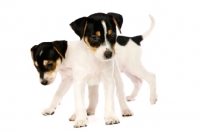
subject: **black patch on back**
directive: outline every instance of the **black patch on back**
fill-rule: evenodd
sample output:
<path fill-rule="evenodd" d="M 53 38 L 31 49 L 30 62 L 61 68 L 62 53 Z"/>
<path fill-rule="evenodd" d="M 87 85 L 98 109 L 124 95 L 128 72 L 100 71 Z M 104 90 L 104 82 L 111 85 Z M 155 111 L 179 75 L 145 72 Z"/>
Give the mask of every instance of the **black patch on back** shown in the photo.
<path fill-rule="evenodd" d="M 118 36 L 117 38 L 117 42 L 120 44 L 118 45 L 125 46 L 130 39 L 130 37 L 122 36 Z"/>
<path fill-rule="evenodd" d="M 117 43 L 118 41 L 119 45 L 124 46 L 127 44 L 130 39 L 134 42 L 139 46 L 142 45 L 140 43 L 143 39 L 141 35 L 137 35 L 139 36 L 130 37 L 122 36 L 118 36 L 117 39 Z"/>
<path fill-rule="evenodd" d="M 140 43 L 143 39 L 141 35 L 137 36 L 131 37 L 131 40 L 135 42 L 139 47 L 140 45 Z"/>

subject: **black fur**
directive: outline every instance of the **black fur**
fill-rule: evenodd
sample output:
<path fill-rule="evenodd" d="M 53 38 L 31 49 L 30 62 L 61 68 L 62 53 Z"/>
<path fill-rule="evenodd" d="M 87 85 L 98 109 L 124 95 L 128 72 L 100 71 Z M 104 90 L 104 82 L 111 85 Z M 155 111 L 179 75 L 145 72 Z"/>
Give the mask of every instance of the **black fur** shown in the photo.
<path fill-rule="evenodd" d="M 95 13 L 87 17 L 82 17 L 70 23 L 70 25 L 74 31 L 80 38 L 81 39 L 86 36 L 91 47 L 95 47 L 98 48 L 105 40 L 104 30 L 102 24 L 101 25 L 102 20 L 104 20 L 107 28 L 107 30 L 112 30 L 113 33 L 109 35 L 107 33 L 106 37 L 111 44 L 112 48 L 116 42 L 116 35 L 117 37 L 116 30 L 116 26 L 119 26 L 119 30 L 121 28 L 123 21 L 123 19 L 121 15 L 116 13 L 107 13 L 109 14 L 101 13 Z M 96 31 L 100 31 L 101 36 L 96 36 Z M 117 25 L 115 25 L 113 18 L 115 18 Z M 86 28 L 85 30 L 83 29 Z"/>
<path fill-rule="evenodd" d="M 136 44 L 140 46 L 141 44 L 140 43 L 143 39 L 141 35 L 137 35 L 139 36 L 131 37 L 131 40 L 135 42 Z"/>
<path fill-rule="evenodd" d="M 118 36 L 117 39 L 117 43 L 118 41 L 119 45 L 124 46 L 127 44 L 130 39 L 134 42 L 139 46 L 141 46 L 140 42 L 143 40 L 142 36 L 140 35 L 132 37 L 121 36 Z"/>
<path fill-rule="evenodd" d="M 67 50 L 67 41 L 63 40 L 64 41 L 56 41 L 52 42 L 52 46 L 54 46 L 59 52 L 62 56 L 60 56 L 65 58 L 65 54 Z"/>
<path fill-rule="evenodd" d="M 127 44 L 130 39 L 130 37 L 122 36 L 118 36 L 117 39 L 117 43 L 119 43 L 119 45 L 124 46 Z"/>
<path fill-rule="evenodd" d="M 82 39 L 84 31 L 84 29 L 87 19 L 87 17 L 83 17 L 81 18 L 80 18 L 76 20 L 70 24 L 71 27 L 74 31 L 80 38 L 80 41 Z"/>

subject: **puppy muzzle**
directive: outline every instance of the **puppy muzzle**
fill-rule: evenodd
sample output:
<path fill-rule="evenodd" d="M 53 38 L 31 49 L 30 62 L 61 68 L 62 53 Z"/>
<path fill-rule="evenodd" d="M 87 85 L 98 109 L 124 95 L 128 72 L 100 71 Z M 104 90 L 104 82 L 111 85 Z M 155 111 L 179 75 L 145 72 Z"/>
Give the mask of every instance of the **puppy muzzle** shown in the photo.
<path fill-rule="evenodd" d="M 113 58 L 112 57 L 112 51 L 108 50 L 107 49 L 104 53 L 104 57 L 107 59 Z"/>

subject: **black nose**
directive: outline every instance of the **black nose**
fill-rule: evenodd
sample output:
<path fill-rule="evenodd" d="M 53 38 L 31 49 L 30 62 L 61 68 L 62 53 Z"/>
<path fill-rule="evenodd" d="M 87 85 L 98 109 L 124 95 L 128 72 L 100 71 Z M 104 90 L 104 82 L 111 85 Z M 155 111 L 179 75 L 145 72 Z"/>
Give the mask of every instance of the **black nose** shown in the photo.
<path fill-rule="evenodd" d="M 43 85 L 47 85 L 48 82 L 45 80 L 44 80 L 40 83 Z"/>
<path fill-rule="evenodd" d="M 104 52 L 104 55 L 107 60 L 108 59 L 112 57 L 112 52 L 107 50 Z"/>

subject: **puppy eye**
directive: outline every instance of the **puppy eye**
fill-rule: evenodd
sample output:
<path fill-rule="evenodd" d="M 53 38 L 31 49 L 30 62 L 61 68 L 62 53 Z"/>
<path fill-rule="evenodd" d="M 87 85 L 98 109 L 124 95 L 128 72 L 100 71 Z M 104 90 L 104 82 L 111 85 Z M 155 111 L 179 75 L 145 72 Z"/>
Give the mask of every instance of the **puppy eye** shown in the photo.
<path fill-rule="evenodd" d="M 90 38 L 91 41 L 94 42 L 98 42 L 99 41 L 99 37 L 95 35 L 92 35 Z"/>
<path fill-rule="evenodd" d="M 50 63 L 49 64 L 48 63 L 46 67 L 48 68 L 46 69 L 52 69 L 53 65 L 54 64 Z"/>
<path fill-rule="evenodd" d="M 116 38 L 116 33 L 114 32 L 109 36 L 112 38 Z"/>

